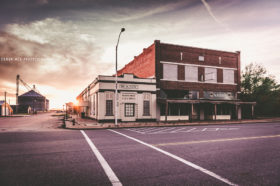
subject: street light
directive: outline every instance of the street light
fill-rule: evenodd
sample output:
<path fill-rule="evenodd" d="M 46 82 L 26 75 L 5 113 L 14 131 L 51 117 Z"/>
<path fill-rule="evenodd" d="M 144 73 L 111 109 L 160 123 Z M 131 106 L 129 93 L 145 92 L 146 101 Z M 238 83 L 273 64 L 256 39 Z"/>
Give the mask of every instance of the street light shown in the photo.
<path fill-rule="evenodd" d="M 116 66 L 115 81 L 115 124 L 117 127 L 118 123 L 117 124 L 118 116 L 118 99 L 117 94 L 118 92 L 117 85 L 118 87 L 117 83 L 118 85 L 117 74 L 117 68 L 118 70 L 117 65 L 118 65 L 117 60 L 118 52 L 117 54 L 118 50 L 118 46 L 121 34 L 121 33 L 125 31 L 125 28 L 121 28 L 121 30 L 119 34 L 117 43 L 116 48 L 116 63 L 115 68 Z"/>

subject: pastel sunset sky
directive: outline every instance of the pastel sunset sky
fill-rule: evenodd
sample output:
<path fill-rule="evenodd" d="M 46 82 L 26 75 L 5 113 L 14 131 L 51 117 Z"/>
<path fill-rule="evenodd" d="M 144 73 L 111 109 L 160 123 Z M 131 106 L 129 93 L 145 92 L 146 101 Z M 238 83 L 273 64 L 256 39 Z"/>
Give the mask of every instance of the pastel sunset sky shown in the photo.
<path fill-rule="evenodd" d="M 0 0 L 0 100 L 3 100 L 3 92 L 7 90 L 11 104 L 15 103 L 16 77 L 19 73 L 23 80 L 31 86 L 35 84 L 40 92 L 50 100 L 50 108 L 61 108 L 65 102 L 74 101 L 77 95 L 90 83 L 94 80 L 97 75 L 114 75 L 115 63 L 115 47 L 120 29 L 125 26 L 126 31 L 122 34 L 119 47 L 119 69 L 132 60 L 134 56 L 139 55 L 145 47 L 149 46 L 156 40 L 167 43 L 229 51 L 241 51 L 241 62 L 242 68 L 252 62 L 262 64 L 280 83 L 280 0 L 144 0 L 139 1 L 134 0 Z M 20 94 L 26 92 L 25 88 L 21 85 Z M 21 57 L 21 61 L 14 60 Z"/>

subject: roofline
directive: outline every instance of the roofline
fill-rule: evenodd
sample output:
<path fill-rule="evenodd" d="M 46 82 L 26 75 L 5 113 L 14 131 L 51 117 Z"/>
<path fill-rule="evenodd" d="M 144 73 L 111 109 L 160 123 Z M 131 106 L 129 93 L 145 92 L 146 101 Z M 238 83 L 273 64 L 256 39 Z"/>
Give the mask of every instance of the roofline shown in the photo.
<path fill-rule="evenodd" d="M 165 43 L 160 42 L 160 40 L 155 40 L 155 42 L 159 42 L 159 44 L 162 44 L 174 46 L 185 47 L 196 49 L 208 50 L 218 52 L 222 52 L 234 54 L 240 54 L 240 50 L 239 52 L 238 50 L 234 52 L 232 51 L 220 50 L 216 49 L 204 48 L 189 46 L 177 44 Z"/>
<path fill-rule="evenodd" d="M 107 75 L 98 75 L 88 86 L 81 91 L 81 93 L 75 98 L 78 99 L 81 95 L 82 97 L 83 92 L 85 92 L 88 88 L 94 84 L 98 84 L 96 83 L 100 82 L 99 76 L 100 77 L 112 77 L 112 78 L 116 76 L 111 75 L 113 76 Z M 156 79 L 154 78 L 140 78 L 136 76 L 132 73 L 125 73 L 122 75 L 127 74 L 132 74 L 133 76 L 133 78 L 140 79 L 140 80 L 143 79 Z M 118 82 L 128 82 L 120 79 L 119 80 L 118 78 Z M 124 77 L 122 76 L 117 76 L 120 77 Z M 111 80 L 108 80 L 109 83 Z M 102 79 L 101 81 L 103 81 Z"/>

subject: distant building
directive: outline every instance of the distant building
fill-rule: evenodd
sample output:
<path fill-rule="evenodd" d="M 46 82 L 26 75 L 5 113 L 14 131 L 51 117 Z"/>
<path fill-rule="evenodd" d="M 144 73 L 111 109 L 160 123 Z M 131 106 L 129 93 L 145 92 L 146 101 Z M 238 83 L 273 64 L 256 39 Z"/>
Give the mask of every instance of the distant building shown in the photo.
<path fill-rule="evenodd" d="M 118 96 L 119 100 L 118 115 L 118 120 L 123 121 L 156 121 L 156 80 L 152 78 L 139 78 L 130 74 L 124 74 L 118 77 Z M 79 111 L 81 115 L 95 119 L 99 121 L 113 121 L 115 117 L 115 76 L 105 76 L 99 75 L 88 87 L 81 92 L 77 99 L 79 102 Z"/>
<path fill-rule="evenodd" d="M 7 102 L 5 105 L 5 101 L 0 101 L 0 115 L 3 116 L 8 116 L 13 114 L 13 110 L 9 104 Z"/>
<path fill-rule="evenodd" d="M 32 112 L 43 111 L 48 111 L 49 109 L 49 101 L 48 99 L 37 92 L 33 90 L 31 90 L 23 94 L 18 97 L 19 111 L 21 113 L 28 113 L 29 110 L 30 112 L 30 107 Z"/>
<path fill-rule="evenodd" d="M 142 53 L 136 57 L 122 69 L 118 71 L 118 76 L 127 73 L 131 73 L 140 78 L 148 78 L 153 77 L 156 79 L 157 97 L 157 120 L 187 120 L 191 119 L 206 120 L 220 120 L 239 119 L 243 118 L 242 110 L 246 110 L 252 117 L 254 114 L 254 108 L 255 102 L 243 102 L 238 99 L 238 93 L 240 93 L 240 52 L 229 52 L 177 45 L 162 43 L 157 39 L 150 47 L 143 49 Z"/>

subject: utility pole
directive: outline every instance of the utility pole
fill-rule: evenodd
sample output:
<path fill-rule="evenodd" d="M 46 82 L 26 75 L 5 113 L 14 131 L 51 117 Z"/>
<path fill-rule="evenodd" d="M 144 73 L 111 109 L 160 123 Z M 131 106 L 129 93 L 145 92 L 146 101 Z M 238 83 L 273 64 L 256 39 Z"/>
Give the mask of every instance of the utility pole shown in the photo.
<path fill-rule="evenodd" d="M 18 101 L 19 87 L 19 83 L 20 75 L 17 75 L 16 78 L 16 113 L 18 113 Z"/>
<path fill-rule="evenodd" d="M 6 103 L 6 96 L 7 92 L 5 90 L 5 103 L 4 107 L 5 113 L 5 118 L 7 114 L 6 111 L 7 104 Z"/>

